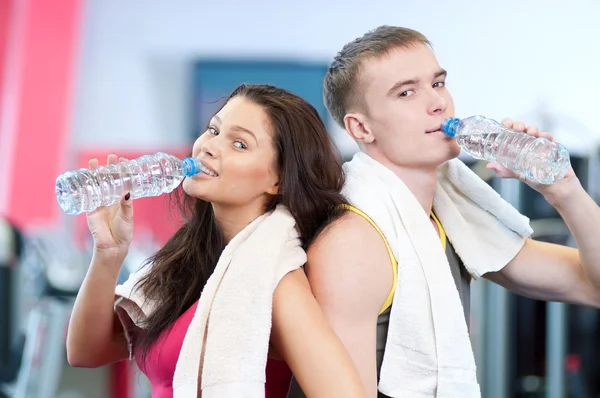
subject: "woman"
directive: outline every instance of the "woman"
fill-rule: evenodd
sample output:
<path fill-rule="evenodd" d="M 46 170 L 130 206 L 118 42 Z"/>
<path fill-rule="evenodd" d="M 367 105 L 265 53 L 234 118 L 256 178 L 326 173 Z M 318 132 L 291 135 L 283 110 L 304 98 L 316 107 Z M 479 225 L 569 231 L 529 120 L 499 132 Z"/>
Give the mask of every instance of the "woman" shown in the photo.
<path fill-rule="evenodd" d="M 72 366 L 95 367 L 125 359 L 134 353 L 136 362 L 152 383 L 153 397 L 173 397 L 173 381 L 180 358 L 190 353 L 181 351 L 186 332 L 195 318 L 194 314 L 211 286 L 211 277 L 225 251 L 258 220 L 284 209 L 292 216 L 303 253 L 322 228 L 338 216 L 344 204 L 340 191 L 344 181 L 341 163 L 324 125 L 313 107 L 301 98 L 287 91 L 266 85 L 241 85 L 231 95 L 193 145 L 192 154 L 200 159 L 205 167 L 204 172 L 183 182 L 185 223 L 164 246 L 147 262 L 151 265 L 134 284 L 145 300 L 158 304 L 141 323 L 133 319 L 135 312 L 127 312 L 131 318 L 119 316 L 114 309 L 116 279 L 132 238 L 133 226 L 133 209 L 127 193 L 115 207 L 99 209 L 87 215 L 89 228 L 94 240 L 94 253 L 88 272 L 77 297 L 68 329 L 67 344 L 68 361 Z M 291 378 L 290 368 L 307 396 L 325 396 L 364 397 L 365 393 L 350 357 L 329 326 L 313 296 L 302 268 L 297 268 L 280 277 L 272 295 L 272 307 L 265 390 L 266 396 L 272 398 L 286 397 Z M 200 368 L 194 383 L 194 395 L 201 396 L 207 369 L 202 369 L 207 359 L 193 358 Z M 201 353 L 208 356 L 209 343 L 205 334 Z M 109 155 L 108 163 L 116 163 L 116 155 Z M 91 159 L 90 168 L 98 167 L 97 160 Z"/>

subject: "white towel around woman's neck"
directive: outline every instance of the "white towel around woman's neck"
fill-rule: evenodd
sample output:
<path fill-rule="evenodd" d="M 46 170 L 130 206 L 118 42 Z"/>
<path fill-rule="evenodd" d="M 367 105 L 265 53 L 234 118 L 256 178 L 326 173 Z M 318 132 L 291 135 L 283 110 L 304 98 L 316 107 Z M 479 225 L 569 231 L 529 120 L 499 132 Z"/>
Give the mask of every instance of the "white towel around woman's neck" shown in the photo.
<path fill-rule="evenodd" d="M 257 398 L 265 396 L 265 373 L 271 328 L 272 298 L 276 286 L 284 275 L 305 265 L 306 255 L 301 245 L 294 219 L 284 207 L 278 206 L 273 212 L 260 216 L 233 238 L 225 248 L 199 299 L 196 311 L 185 336 L 176 367 L 173 383 L 174 398 L 196 397 L 201 373 L 202 398 L 225 397 Z M 116 294 L 124 298 L 118 305 L 125 309 L 134 322 L 139 325 L 158 304 L 146 301 L 138 288 L 134 289 L 135 284 L 148 270 L 144 269 L 130 277 L 128 281 L 116 287 Z"/>
<path fill-rule="evenodd" d="M 364 153 L 359 151 L 344 167 L 347 179 L 343 192 L 349 202 L 367 214 L 379 226 L 391 247 L 398 262 L 398 281 L 391 311 L 387 342 L 380 377 L 379 390 L 390 397 L 481 397 L 476 377 L 476 367 L 458 291 L 451 274 L 449 263 L 430 218 L 407 186 L 390 170 Z M 532 231 L 528 219 L 520 214 L 495 191 L 458 159 L 453 159 L 438 168 L 438 181 L 433 206 L 449 240 L 470 274 L 476 279 L 486 273 L 499 270 L 517 254 Z"/>

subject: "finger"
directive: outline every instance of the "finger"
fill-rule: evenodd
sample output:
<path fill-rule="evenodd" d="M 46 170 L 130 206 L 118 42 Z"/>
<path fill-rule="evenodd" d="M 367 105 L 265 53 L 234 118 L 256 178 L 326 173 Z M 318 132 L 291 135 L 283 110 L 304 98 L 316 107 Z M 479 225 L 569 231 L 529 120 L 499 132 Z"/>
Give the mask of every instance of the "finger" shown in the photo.
<path fill-rule="evenodd" d="M 111 154 L 108 155 L 107 160 L 107 164 L 113 164 L 117 162 L 117 157 L 116 155 L 111 153 Z"/>
<path fill-rule="evenodd" d="M 486 167 L 494 172 L 498 177 L 505 178 L 517 178 L 517 174 L 511 170 L 506 168 L 501 165 L 497 163 L 489 163 Z"/>
<path fill-rule="evenodd" d="M 537 136 L 538 136 L 539 132 L 539 128 L 537 126 L 533 125 L 530 125 L 526 127 L 525 132 L 530 135 Z"/>
<path fill-rule="evenodd" d="M 514 123 L 512 119 L 508 118 L 504 118 L 501 123 L 503 125 L 510 128 L 512 127 Z"/>
<path fill-rule="evenodd" d="M 524 132 L 526 128 L 526 125 L 522 122 L 518 121 L 513 124 L 512 129 L 518 132 Z"/>
<path fill-rule="evenodd" d="M 496 163 L 488 163 L 486 166 L 487 168 L 491 170 L 495 173 L 497 174 L 502 171 L 503 167 L 500 164 Z"/>
<path fill-rule="evenodd" d="M 517 173 L 514 172 L 510 170 L 502 170 L 500 171 L 495 171 L 498 177 L 505 179 L 515 179 L 519 178 Z"/>
<path fill-rule="evenodd" d="M 520 173 L 519 172 L 516 176 L 517 179 L 522 182 L 527 182 L 528 180 L 524 174 Z"/>
<path fill-rule="evenodd" d="M 128 161 L 128 159 L 124 157 L 119 157 L 119 162 L 124 162 Z"/>
<path fill-rule="evenodd" d="M 556 142 L 556 138 L 550 133 L 546 132 L 540 132 L 538 135 L 538 137 L 542 137 L 547 139 L 553 142 Z"/>
<path fill-rule="evenodd" d="M 89 165 L 89 169 L 93 170 L 97 168 L 98 166 L 98 160 L 95 158 L 91 158 L 88 163 Z"/>
<path fill-rule="evenodd" d="M 123 220 L 130 223 L 133 219 L 133 204 L 132 206 L 133 199 L 130 192 L 126 192 L 121 198 L 121 202 L 120 204 L 122 215 Z"/>

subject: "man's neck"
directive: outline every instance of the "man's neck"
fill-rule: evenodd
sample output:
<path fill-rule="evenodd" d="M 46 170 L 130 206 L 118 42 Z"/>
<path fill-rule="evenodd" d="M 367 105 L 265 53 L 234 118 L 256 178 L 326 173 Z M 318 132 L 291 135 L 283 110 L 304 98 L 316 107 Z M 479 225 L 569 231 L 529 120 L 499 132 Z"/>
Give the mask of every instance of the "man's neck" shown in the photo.
<path fill-rule="evenodd" d="M 375 159 L 388 168 L 398 176 L 413 194 L 427 214 L 431 214 L 433 205 L 433 199 L 435 194 L 437 183 L 437 173 L 435 168 L 412 168 L 404 166 L 400 166 L 392 163 L 386 159 Z"/>

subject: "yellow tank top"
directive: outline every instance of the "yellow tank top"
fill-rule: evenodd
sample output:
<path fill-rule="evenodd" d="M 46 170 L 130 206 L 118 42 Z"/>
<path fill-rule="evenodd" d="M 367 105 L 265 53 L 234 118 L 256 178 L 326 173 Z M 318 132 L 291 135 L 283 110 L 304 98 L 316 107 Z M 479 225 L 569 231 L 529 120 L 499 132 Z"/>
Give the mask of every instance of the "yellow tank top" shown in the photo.
<path fill-rule="evenodd" d="M 385 301 L 379 313 L 380 314 L 390 307 L 392 303 L 396 288 L 398 275 L 398 263 L 385 236 L 381 230 L 370 217 L 356 207 L 350 205 L 346 205 L 343 207 L 363 217 L 376 229 L 383 239 L 391 261 L 393 270 L 393 281 L 392 288 Z M 442 226 L 436 215 L 432 211 L 431 215 L 438 227 L 440 234 L 440 238 L 444 251 L 446 250 L 446 236 L 445 231 Z"/>

